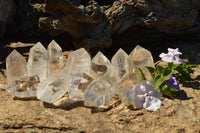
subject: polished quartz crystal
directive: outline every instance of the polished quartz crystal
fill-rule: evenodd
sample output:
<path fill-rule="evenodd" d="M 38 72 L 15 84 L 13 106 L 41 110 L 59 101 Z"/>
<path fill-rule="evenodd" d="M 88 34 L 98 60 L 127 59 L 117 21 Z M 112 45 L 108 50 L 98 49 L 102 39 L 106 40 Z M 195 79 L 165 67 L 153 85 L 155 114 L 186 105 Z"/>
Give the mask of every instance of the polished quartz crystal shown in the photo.
<path fill-rule="evenodd" d="M 111 66 L 111 64 L 109 60 L 108 61 L 107 57 L 104 56 L 102 52 L 99 52 L 93 57 L 92 62 L 92 71 L 94 71 L 98 77 L 99 76 L 100 76 L 110 70 Z"/>
<path fill-rule="evenodd" d="M 22 98 L 27 97 L 31 97 L 36 95 L 37 86 L 40 81 L 38 76 L 34 75 L 35 76 L 29 76 L 31 77 L 24 78 L 17 80 L 16 80 L 7 88 L 6 89 L 7 91 L 11 93 L 17 97 L 21 97 Z"/>
<path fill-rule="evenodd" d="M 153 58 L 151 52 L 144 48 L 138 45 L 137 45 L 130 54 L 129 57 L 131 62 L 133 66 L 133 67 L 137 67 L 141 69 L 145 75 L 146 79 L 146 80 L 150 81 L 154 80 L 153 79 L 150 73 L 146 67 L 145 66 L 155 67 L 154 64 Z"/>
<path fill-rule="evenodd" d="M 24 78 L 28 76 L 27 69 L 27 65 L 26 60 L 20 53 L 15 50 L 13 50 L 6 59 L 6 68 L 7 76 L 8 86 L 12 85 L 12 83 L 16 80 L 20 80 L 18 79 Z"/>
<path fill-rule="evenodd" d="M 38 75 L 38 76 L 41 82 L 42 81 L 45 79 L 46 79 L 47 75 L 47 59 L 48 57 L 46 48 L 44 48 L 44 47 L 39 41 L 37 44 L 33 46 L 30 50 L 28 61 L 27 67 L 28 71 L 28 76 Z"/>
<path fill-rule="evenodd" d="M 127 96 L 131 94 L 132 94 L 133 90 L 133 87 L 138 84 L 142 83 L 142 80 L 140 76 L 137 71 L 134 73 L 126 73 L 122 78 L 118 84 L 118 93 L 119 97 L 124 104 L 128 106 L 132 104 L 133 101 L 128 97 Z"/>
<path fill-rule="evenodd" d="M 111 77 L 110 78 L 109 73 L 107 73 L 99 77 L 92 81 L 92 82 L 84 91 L 84 104 L 85 106 L 94 107 L 102 106 L 103 105 L 109 100 L 116 94 L 116 86 L 117 85 L 113 84 Z"/>
<path fill-rule="evenodd" d="M 58 72 L 56 73 L 51 75 L 46 79 L 42 82 L 38 84 L 38 88 L 36 94 L 36 95 L 38 99 L 48 103 L 52 103 L 56 101 L 62 97 L 68 90 L 70 84 L 72 80 L 72 76 L 69 74 L 67 74 L 62 72 Z"/>
<path fill-rule="evenodd" d="M 116 78 L 116 79 L 118 83 L 119 81 L 123 76 L 123 75 L 127 73 L 132 73 L 133 71 L 133 67 L 132 69 L 131 63 L 127 54 L 121 49 L 119 49 L 115 55 L 113 57 L 111 61 L 111 76 Z"/>
<path fill-rule="evenodd" d="M 91 68 L 91 58 L 88 52 L 83 48 L 82 48 L 80 49 L 79 49 L 75 51 L 70 54 L 67 60 L 66 67 L 65 65 L 64 71 L 67 73 L 73 74 L 80 73 L 84 73 L 90 76 L 91 72 L 90 74 Z"/>
<path fill-rule="evenodd" d="M 73 77 L 69 87 L 68 90 L 70 101 L 73 102 L 83 101 L 84 99 L 84 93 L 83 93 L 84 91 L 87 87 L 93 80 L 93 78 L 92 78 L 86 74 L 84 73 L 78 73 L 74 75 L 73 76 Z"/>
<path fill-rule="evenodd" d="M 48 46 L 48 76 L 50 76 L 50 75 L 55 73 L 58 72 L 62 71 L 64 66 L 63 61 L 63 56 L 61 47 L 53 40 L 52 40 Z"/>

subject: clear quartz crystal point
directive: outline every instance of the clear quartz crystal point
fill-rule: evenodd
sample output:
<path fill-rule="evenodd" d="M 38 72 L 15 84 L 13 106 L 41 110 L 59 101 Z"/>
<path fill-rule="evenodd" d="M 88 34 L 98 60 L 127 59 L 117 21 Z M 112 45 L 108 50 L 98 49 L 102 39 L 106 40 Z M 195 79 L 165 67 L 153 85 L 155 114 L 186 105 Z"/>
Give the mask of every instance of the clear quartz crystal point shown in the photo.
<path fill-rule="evenodd" d="M 55 73 L 58 72 L 62 71 L 64 66 L 63 61 L 63 56 L 61 47 L 58 44 L 58 43 L 53 40 L 52 40 L 48 46 L 48 76 L 50 76 L 50 75 Z"/>
<path fill-rule="evenodd" d="M 72 82 L 71 82 L 69 87 L 68 89 L 69 97 L 71 102 L 76 102 L 83 101 L 84 99 L 84 94 L 83 92 L 92 81 L 94 79 L 84 73 L 76 73 L 78 74 L 73 75 Z"/>
<path fill-rule="evenodd" d="M 52 103 L 56 101 L 62 97 L 68 90 L 70 84 L 72 80 L 72 76 L 69 74 L 67 74 L 62 72 L 58 72 L 56 73 L 51 75 L 46 79 L 42 82 L 38 84 L 38 88 L 36 94 L 36 95 L 38 99 L 48 103 Z"/>
<path fill-rule="evenodd" d="M 20 53 L 15 50 L 13 50 L 6 59 L 6 68 L 7 74 L 8 86 L 12 85 L 12 83 L 16 80 L 20 80 L 18 79 L 24 78 L 28 76 L 27 71 L 27 65 L 26 60 Z"/>
<path fill-rule="evenodd" d="M 102 52 L 99 52 L 93 57 L 92 62 L 92 71 L 96 73 L 97 76 L 100 76 L 105 73 L 111 68 L 111 64 L 109 60 L 108 61 L 107 57 L 104 56 Z"/>
<path fill-rule="evenodd" d="M 133 71 L 133 67 L 132 69 L 131 63 L 127 54 L 127 53 L 120 48 L 113 57 L 111 61 L 111 76 L 116 78 L 117 82 L 119 82 L 119 81 L 123 76 L 123 75 L 127 73 L 132 73 Z"/>
<path fill-rule="evenodd" d="M 131 63 L 133 67 L 137 67 L 141 69 L 145 75 L 145 76 L 147 80 L 148 81 L 152 81 L 153 79 L 150 73 L 146 67 L 145 66 L 155 67 L 154 64 L 153 58 L 151 52 L 144 48 L 138 45 L 137 45 L 130 54 L 129 57 L 131 61 Z"/>
<path fill-rule="evenodd" d="M 142 83 L 142 80 L 139 74 L 137 72 L 135 73 L 126 73 L 122 78 L 118 84 L 118 93 L 119 97 L 124 104 L 128 106 L 132 104 L 132 100 L 128 97 L 127 98 L 127 94 L 129 96 L 131 93 L 132 95 L 133 87 L 136 85 Z"/>
<path fill-rule="evenodd" d="M 24 78 L 18 79 L 20 80 L 16 80 L 7 88 L 6 89 L 7 91 L 11 93 L 17 97 L 23 98 L 27 97 L 31 97 L 36 95 L 37 86 L 40 81 L 38 76 L 34 75 L 34 76 Z"/>
<path fill-rule="evenodd" d="M 102 106 L 103 105 L 109 100 L 116 94 L 116 87 L 114 83 L 113 85 L 112 79 L 109 75 L 110 73 L 108 72 L 103 75 L 99 77 L 92 81 L 92 82 L 84 91 L 84 104 L 85 106 L 94 107 Z"/>
<path fill-rule="evenodd" d="M 69 73 L 73 75 L 77 73 L 84 73 L 88 75 L 90 75 L 91 67 L 91 58 L 89 54 L 84 48 L 81 48 L 71 53 L 68 58 L 67 61 L 66 65 L 64 69 L 65 73 Z"/>
<path fill-rule="evenodd" d="M 41 82 L 42 81 L 45 79 L 46 79 L 47 75 L 47 59 L 48 57 L 46 48 L 39 42 L 37 44 L 33 46 L 30 50 L 28 61 L 27 67 L 28 71 L 28 76 L 38 75 L 38 76 Z"/>

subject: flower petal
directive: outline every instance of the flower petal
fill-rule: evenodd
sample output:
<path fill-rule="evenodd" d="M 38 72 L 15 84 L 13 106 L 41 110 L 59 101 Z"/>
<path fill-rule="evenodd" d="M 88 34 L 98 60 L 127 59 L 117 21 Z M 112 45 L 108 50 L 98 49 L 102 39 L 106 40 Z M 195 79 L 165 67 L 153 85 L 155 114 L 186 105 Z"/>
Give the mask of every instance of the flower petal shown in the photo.
<path fill-rule="evenodd" d="M 146 97 L 145 102 L 143 105 L 143 108 L 148 109 L 146 110 L 154 111 L 158 110 L 161 106 L 161 100 L 157 98 L 150 96 L 148 97 Z"/>

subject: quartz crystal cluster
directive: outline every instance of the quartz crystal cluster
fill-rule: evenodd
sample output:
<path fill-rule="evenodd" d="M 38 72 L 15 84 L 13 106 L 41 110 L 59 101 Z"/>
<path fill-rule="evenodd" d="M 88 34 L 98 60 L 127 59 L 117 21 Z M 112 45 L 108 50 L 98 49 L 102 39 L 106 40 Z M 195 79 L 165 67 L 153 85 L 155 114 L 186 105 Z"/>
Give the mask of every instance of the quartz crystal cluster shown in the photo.
<path fill-rule="evenodd" d="M 131 105 L 135 105 L 138 109 L 145 108 L 154 111 L 160 107 L 160 94 L 158 90 L 152 87 L 150 81 L 153 79 L 144 66 L 149 66 L 154 67 L 154 64 L 152 56 L 150 52 L 140 46 L 136 46 L 129 56 L 123 49 L 119 49 L 110 61 L 102 52 L 98 52 L 92 59 L 88 52 L 83 47 L 71 53 L 68 58 L 66 63 L 63 63 L 62 48 L 53 40 L 49 45 L 47 50 L 39 41 L 35 46 L 33 46 L 30 50 L 28 61 L 19 53 L 14 49 L 7 58 L 6 62 L 8 86 L 6 90 L 17 97 L 29 97 L 36 96 L 38 99 L 48 103 L 54 103 L 68 93 L 71 102 L 84 101 L 85 106 L 94 107 L 98 107 L 103 105 L 115 95 L 117 94 L 123 103 L 128 106 Z M 147 81 L 143 82 L 137 70 L 137 67 L 143 70 L 147 75 Z"/>

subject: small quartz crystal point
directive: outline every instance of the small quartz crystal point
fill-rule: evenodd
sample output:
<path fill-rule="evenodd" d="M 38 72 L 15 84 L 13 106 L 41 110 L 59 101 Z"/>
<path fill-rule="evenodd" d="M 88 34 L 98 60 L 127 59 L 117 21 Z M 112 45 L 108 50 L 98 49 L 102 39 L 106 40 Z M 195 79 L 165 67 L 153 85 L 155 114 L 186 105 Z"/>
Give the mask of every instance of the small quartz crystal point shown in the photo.
<path fill-rule="evenodd" d="M 84 73 L 78 73 L 74 75 L 73 76 L 72 80 L 68 89 L 69 97 L 70 101 L 72 102 L 76 102 L 83 101 L 84 99 L 84 91 L 87 87 L 93 80 L 93 78 L 92 78 L 86 74 Z"/>
<path fill-rule="evenodd" d="M 27 67 L 28 71 L 28 76 L 38 75 L 39 78 L 41 82 L 42 81 L 47 78 L 47 60 L 48 56 L 46 48 L 39 42 L 37 44 L 33 46 L 30 50 L 28 61 Z"/>
<path fill-rule="evenodd" d="M 111 61 L 111 76 L 116 78 L 117 82 L 119 82 L 121 78 L 122 78 L 124 74 L 128 73 L 132 73 L 133 71 L 133 67 L 132 69 L 131 63 L 127 54 L 127 53 L 120 48 L 113 57 Z"/>
<path fill-rule="evenodd" d="M 16 97 L 25 98 L 36 96 L 36 94 L 37 86 L 40 81 L 39 77 L 36 75 L 28 77 L 25 78 L 22 78 L 18 80 L 16 80 L 7 88 L 5 89 L 9 92 L 16 96 Z"/>
<path fill-rule="evenodd" d="M 70 54 L 67 60 L 66 67 L 65 65 L 64 71 L 65 73 L 69 73 L 73 75 L 77 73 L 84 73 L 90 76 L 91 72 L 90 73 L 91 69 L 91 58 L 89 54 L 84 48 L 81 48 L 75 51 Z"/>
<path fill-rule="evenodd" d="M 132 104 L 132 100 L 129 100 L 131 99 L 127 97 L 127 94 L 133 91 L 133 87 L 138 84 L 142 83 L 142 79 L 138 73 L 137 71 L 133 73 L 126 73 L 122 78 L 118 84 L 118 93 L 119 97 L 124 104 L 128 106 Z"/>
<path fill-rule="evenodd" d="M 138 45 L 137 45 L 130 54 L 129 56 L 131 63 L 133 67 L 137 67 L 141 69 L 145 75 L 147 81 L 151 81 L 152 83 L 153 79 L 150 73 L 146 67 L 144 66 L 155 67 L 153 59 L 151 52 L 144 48 Z"/>
<path fill-rule="evenodd" d="M 99 51 L 93 58 L 92 61 L 92 71 L 96 73 L 97 77 L 102 75 L 111 69 L 111 64 L 109 60 L 108 61 L 107 57 L 104 56 L 102 52 Z"/>
<path fill-rule="evenodd" d="M 46 79 L 42 82 L 38 84 L 38 88 L 36 94 L 36 95 L 38 99 L 48 103 L 52 103 L 56 101 L 62 97 L 68 90 L 70 84 L 72 80 L 72 76 L 69 74 L 62 72 L 58 72 L 56 73 L 51 75 Z"/>
<path fill-rule="evenodd" d="M 63 56 L 61 47 L 58 44 L 58 43 L 53 40 L 52 40 L 48 46 L 48 76 L 50 76 L 50 75 L 55 73 L 58 72 L 62 71 L 64 67 L 63 60 Z"/>
<path fill-rule="evenodd" d="M 102 106 L 103 105 L 109 100 L 117 93 L 116 89 L 116 85 L 111 81 L 113 80 L 111 76 L 110 78 L 110 73 L 108 72 L 103 75 L 99 77 L 92 81 L 92 82 L 84 91 L 84 104 L 85 106 L 94 107 Z"/>
<path fill-rule="evenodd" d="M 6 59 L 6 66 L 7 76 L 8 86 L 12 85 L 12 83 L 16 80 L 20 80 L 18 79 L 24 78 L 28 76 L 27 69 L 27 65 L 26 60 L 20 53 L 15 50 L 13 50 Z"/>

